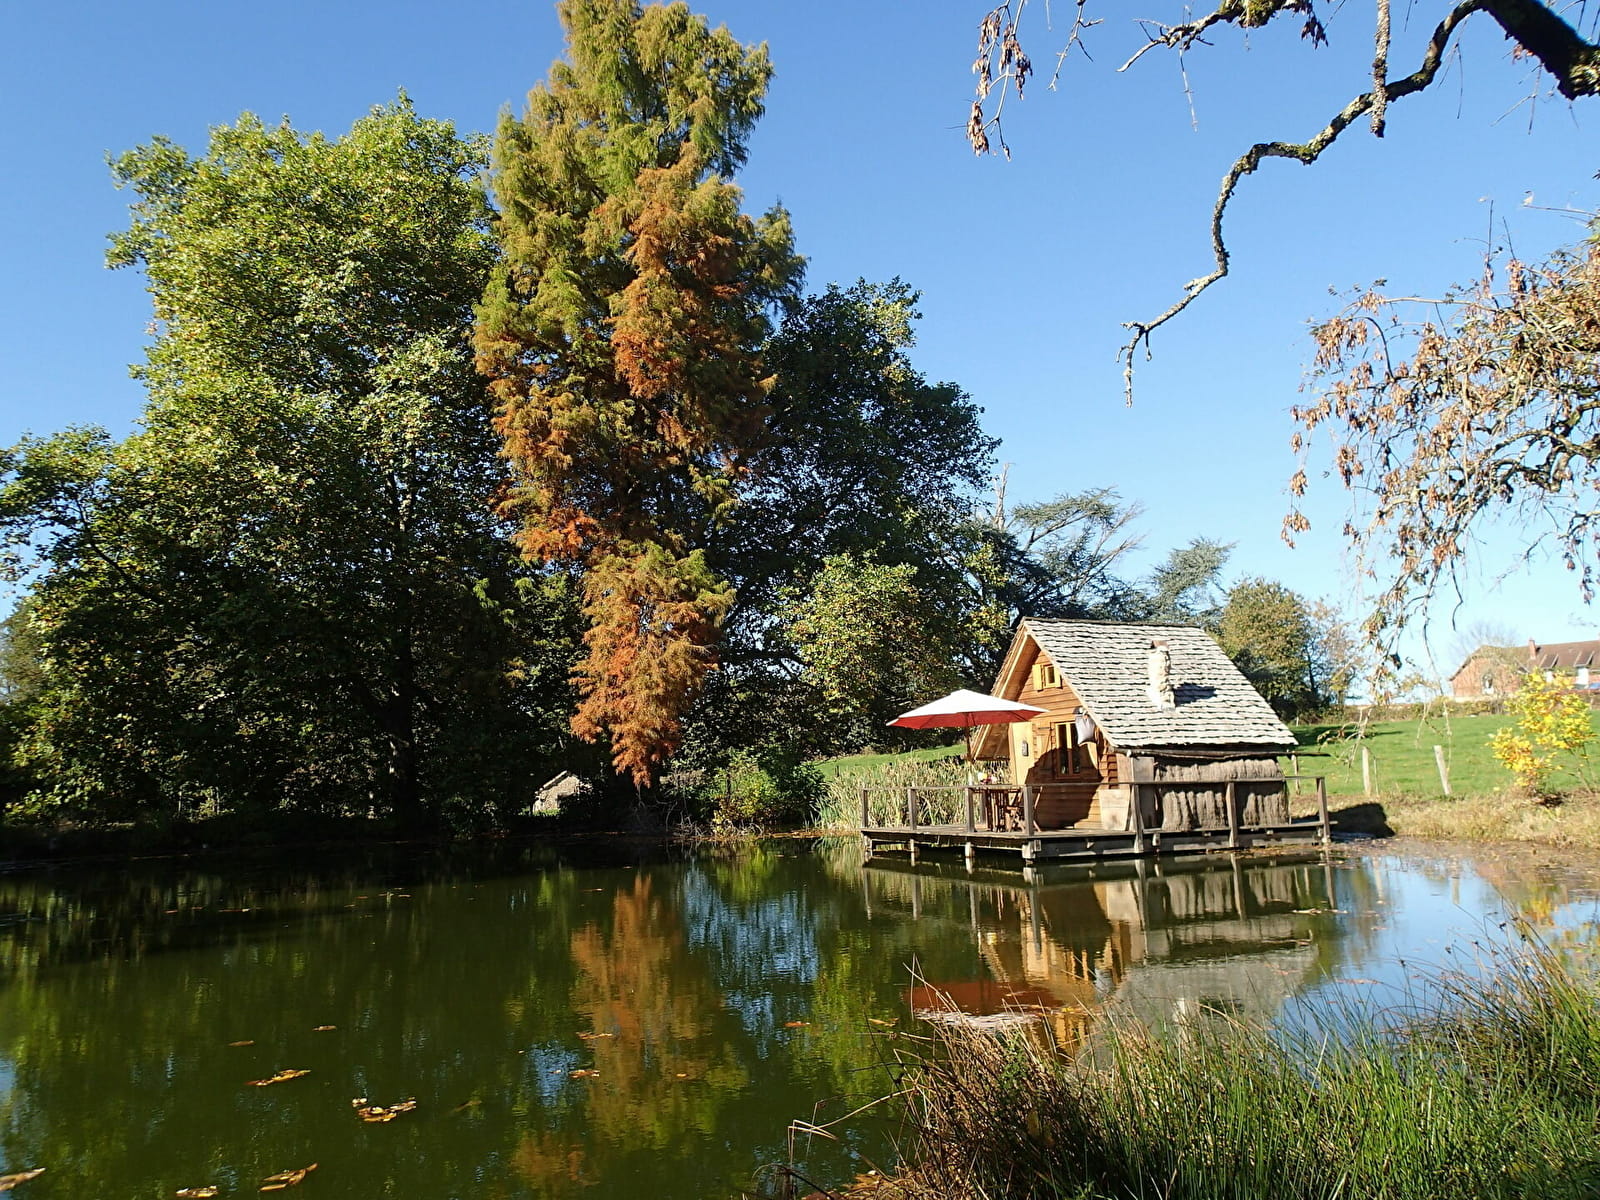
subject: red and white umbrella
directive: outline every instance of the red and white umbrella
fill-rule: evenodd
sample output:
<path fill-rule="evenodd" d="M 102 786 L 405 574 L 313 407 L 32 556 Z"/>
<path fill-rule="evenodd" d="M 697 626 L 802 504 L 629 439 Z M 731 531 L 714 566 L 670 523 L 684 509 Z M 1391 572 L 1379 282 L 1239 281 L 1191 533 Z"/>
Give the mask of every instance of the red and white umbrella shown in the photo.
<path fill-rule="evenodd" d="M 887 724 L 916 729 L 941 728 L 962 728 L 966 731 L 967 759 L 971 761 L 970 731 L 974 726 L 1024 722 L 1047 711 L 1041 708 L 969 690 L 961 689 L 933 702 L 899 715 Z"/>

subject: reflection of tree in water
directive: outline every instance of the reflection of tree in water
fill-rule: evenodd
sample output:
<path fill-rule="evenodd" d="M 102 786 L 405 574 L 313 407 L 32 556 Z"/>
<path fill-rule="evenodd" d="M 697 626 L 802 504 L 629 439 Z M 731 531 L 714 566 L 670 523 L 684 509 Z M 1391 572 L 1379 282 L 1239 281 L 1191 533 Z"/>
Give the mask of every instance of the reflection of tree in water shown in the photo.
<path fill-rule="evenodd" d="M 571 934 L 571 955 L 578 974 L 572 989 L 572 1007 L 598 1036 L 590 1042 L 599 1077 L 589 1089 L 586 1106 L 594 1130 L 604 1139 L 624 1147 L 682 1151 L 687 1132 L 712 1133 L 722 1096 L 746 1088 L 750 1076 L 740 1057 L 738 1043 L 727 1037 L 729 1020 L 702 960 L 689 954 L 677 906 L 657 891 L 652 875 L 641 874 L 613 897 L 609 922 L 589 922 Z"/>

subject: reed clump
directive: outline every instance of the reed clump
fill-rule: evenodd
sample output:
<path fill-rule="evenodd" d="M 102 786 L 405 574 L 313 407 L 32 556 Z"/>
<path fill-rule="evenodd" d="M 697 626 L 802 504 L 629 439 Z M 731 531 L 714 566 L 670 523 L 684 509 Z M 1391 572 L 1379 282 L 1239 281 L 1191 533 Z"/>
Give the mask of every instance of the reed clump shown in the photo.
<path fill-rule="evenodd" d="M 1493 957 L 1485 973 L 1434 978 L 1425 1005 L 1381 1021 L 1350 1008 L 1312 1029 L 1251 1028 L 1212 1012 L 1160 1034 L 1111 1020 L 1072 1059 L 1032 1033 L 935 1024 L 925 1051 L 901 1061 L 904 1169 L 873 1187 L 874 1195 L 909 1200 L 1058 1200 L 1216 1200 L 1223 1197 L 1334 1200 L 1429 1200 L 1590 1197 L 1600 1194 L 1600 997 L 1591 973 L 1546 947 L 1534 945 Z"/>
<path fill-rule="evenodd" d="M 951 822 L 964 810 L 965 793 L 961 790 L 967 781 L 968 769 L 956 755 L 954 760 L 889 760 L 849 772 L 841 772 L 827 777 L 819 807 L 818 828 L 835 831 L 858 831 L 861 824 L 861 788 L 868 788 L 869 809 L 875 822 L 903 823 L 906 788 L 918 788 L 919 819 L 930 823 Z"/>

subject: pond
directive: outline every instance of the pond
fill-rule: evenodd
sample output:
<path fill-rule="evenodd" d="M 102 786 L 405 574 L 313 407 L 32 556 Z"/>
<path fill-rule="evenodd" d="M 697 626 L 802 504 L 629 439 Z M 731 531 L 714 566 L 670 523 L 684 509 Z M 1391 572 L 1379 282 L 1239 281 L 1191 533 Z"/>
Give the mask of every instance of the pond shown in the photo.
<path fill-rule="evenodd" d="M 792 1118 L 828 1121 L 885 1089 L 884 1062 L 919 1018 L 952 1002 L 971 1020 L 1006 1022 L 1020 1005 L 1038 1009 L 1063 1045 L 1083 1045 L 1112 1013 L 1160 1024 L 1212 1009 L 1271 1020 L 1401 988 L 1418 968 L 1466 957 L 1510 915 L 1578 936 L 1596 919 L 1599 876 L 1539 858 L 1376 853 L 1194 859 L 1020 872 L 878 859 L 863 867 L 856 843 L 780 840 L 722 848 L 607 841 L 438 852 L 393 847 L 314 861 L 224 859 L 0 874 L 0 1170 L 47 1169 L 16 1193 L 28 1197 L 171 1197 L 184 1187 L 254 1195 L 269 1176 L 317 1165 L 290 1194 L 320 1198 L 731 1197 L 753 1188 L 763 1167 L 787 1160 L 786 1129 Z M 888 1154 L 889 1130 L 867 1117 L 806 1150 L 807 1171 L 838 1182 Z"/>

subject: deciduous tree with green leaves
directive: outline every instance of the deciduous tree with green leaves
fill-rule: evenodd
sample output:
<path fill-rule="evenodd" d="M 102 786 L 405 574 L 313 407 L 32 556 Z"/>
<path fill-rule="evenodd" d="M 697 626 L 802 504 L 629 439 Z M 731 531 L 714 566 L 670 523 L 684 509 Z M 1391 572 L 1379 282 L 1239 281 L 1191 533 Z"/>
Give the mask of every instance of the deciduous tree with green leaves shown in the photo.
<path fill-rule="evenodd" d="M 110 264 L 143 268 L 155 306 L 155 338 L 137 374 L 149 392 L 141 430 L 120 444 L 91 429 L 26 441 L 0 458 L 0 512 L 16 572 L 35 571 L 31 619 L 42 647 L 44 680 L 22 749 L 44 799 L 81 815 L 188 814 L 242 807 L 390 813 L 406 821 L 424 821 L 450 800 L 477 806 L 525 796 L 560 734 L 551 710 L 565 707 L 572 630 L 559 578 L 528 571 L 488 503 L 506 477 L 468 340 L 473 306 L 495 254 L 480 186 L 484 149 L 443 122 L 421 119 L 403 97 L 334 139 L 246 118 L 216 129 L 202 156 L 159 138 L 115 160 L 115 177 L 135 195 L 131 228 L 111 239 Z"/>
<path fill-rule="evenodd" d="M 493 274 L 478 311 L 476 340 L 479 368 L 490 377 L 512 482 L 500 494 L 499 512 L 519 524 L 518 545 L 533 560 L 569 565 L 581 587 L 587 652 L 576 672 L 582 697 L 572 728 L 588 740 L 609 740 L 615 767 L 647 785 L 680 742 L 682 718 L 716 660 L 717 631 L 733 602 L 733 590 L 706 561 L 706 540 L 730 512 L 760 433 L 771 381 L 760 354 L 774 306 L 791 299 L 801 268 L 781 207 L 755 219 L 741 212 L 742 192 L 730 179 L 741 165 L 771 72 L 765 48 L 742 46 L 725 28 L 711 29 L 682 3 L 644 7 L 630 0 L 565 0 L 558 6 L 570 53 L 531 94 L 523 116 L 503 116 L 495 138 L 493 178 L 504 266 Z"/>
<path fill-rule="evenodd" d="M 1324 701 L 1315 666 L 1317 632 L 1305 602 L 1290 589 L 1269 579 L 1250 578 L 1231 587 L 1219 618 L 1217 632 L 1219 643 L 1280 716 L 1292 717 L 1314 709 Z"/>
<path fill-rule="evenodd" d="M 918 582 L 916 569 L 909 564 L 885 565 L 868 557 L 830 556 L 788 614 L 788 634 L 797 647 L 806 673 L 826 702 L 825 718 L 848 728 L 857 745 L 877 744 L 891 735 L 886 728 L 889 718 L 958 686 L 957 646 L 963 631 L 938 596 Z"/>

